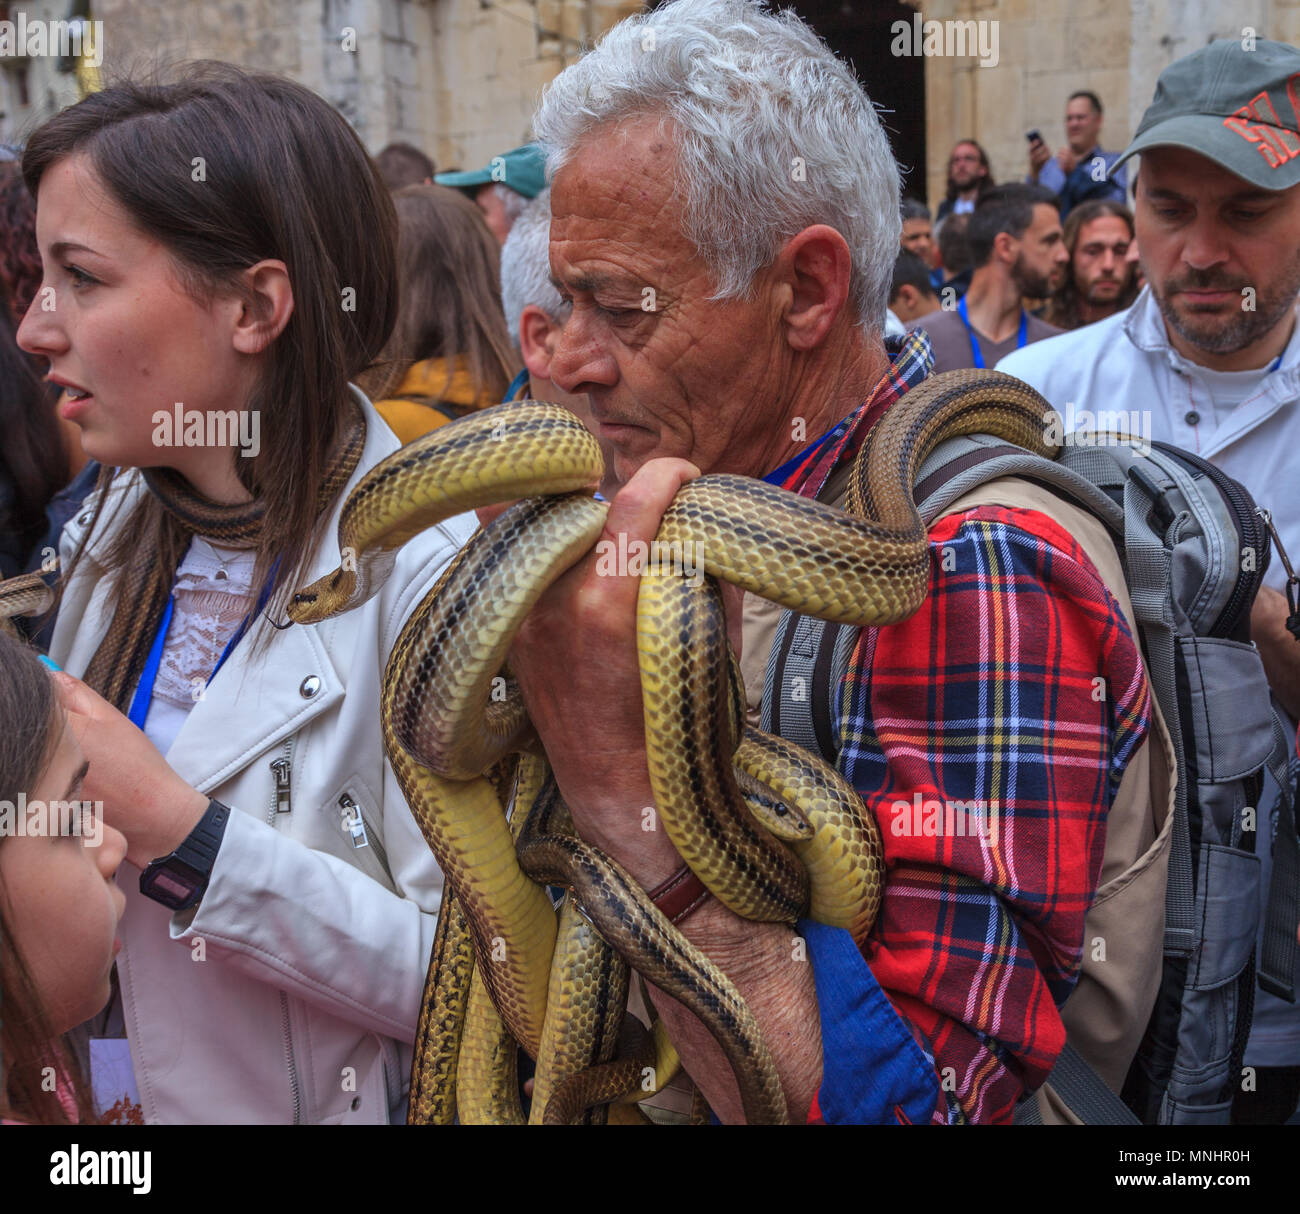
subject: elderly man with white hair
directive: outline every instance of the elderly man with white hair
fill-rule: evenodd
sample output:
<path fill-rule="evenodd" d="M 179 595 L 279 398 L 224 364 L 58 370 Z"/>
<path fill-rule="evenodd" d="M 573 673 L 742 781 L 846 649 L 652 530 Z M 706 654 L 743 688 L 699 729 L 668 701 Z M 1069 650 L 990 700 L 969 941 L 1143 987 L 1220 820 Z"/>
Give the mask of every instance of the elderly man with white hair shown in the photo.
<path fill-rule="evenodd" d="M 912 621 L 862 632 L 839 701 L 840 765 L 882 827 L 888 872 L 881 912 L 862 950 L 840 928 L 743 921 L 710 897 L 673 900 L 692 880 L 664 832 L 642 828 L 651 803 L 634 630 L 638 578 L 610 576 L 589 555 L 549 589 L 529 618 L 510 659 L 579 833 L 618 860 L 733 981 L 752 1008 L 775 1060 L 793 1121 L 1009 1121 L 1016 1102 L 1048 1074 L 1065 1038 L 1059 1009 L 1080 971 L 1084 915 L 1098 884 L 1109 796 L 1148 730 L 1148 698 L 1137 651 L 1116 602 L 1065 529 L 1034 510 L 983 506 L 944 518 L 931 529 L 932 572 L 927 602 Z M 549 86 L 534 123 L 552 172 L 550 270 L 571 311 L 550 357 L 549 375 L 565 392 L 587 394 L 618 483 L 605 535 L 649 542 L 679 485 L 705 471 L 746 474 L 828 502 L 841 502 L 849 466 L 872 422 L 927 374 L 931 357 L 923 333 L 885 342 L 881 331 L 899 230 L 899 176 L 880 122 L 853 74 L 794 14 L 771 15 L 756 0 L 679 0 L 623 22 Z M 689 1073 L 723 1122 L 743 1119 L 737 1088 L 723 1055 L 701 1024 L 661 991 L 651 994 Z M 991 839 L 935 837 L 890 810 L 916 796 L 997 805 L 1002 829 Z M 760 691 L 774 613 L 748 603 L 744 610 L 742 657 L 752 708 Z M 1099 674 L 1113 692 L 1100 702 L 1090 693 Z M 738 640 L 738 593 L 727 607 Z"/>

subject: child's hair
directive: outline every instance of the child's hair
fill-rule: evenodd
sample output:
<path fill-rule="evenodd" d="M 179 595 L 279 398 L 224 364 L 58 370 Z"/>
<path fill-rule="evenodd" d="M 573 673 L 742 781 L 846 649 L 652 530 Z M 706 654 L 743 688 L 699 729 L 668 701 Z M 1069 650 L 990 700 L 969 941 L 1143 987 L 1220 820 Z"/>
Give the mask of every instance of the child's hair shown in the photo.
<path fill-rule="evenodd" d="M 395 218 L 391 197 L 358 137 L 340 113 L 310 89 L 288 79 L 214 62 L 188 64 L 174 84 L 127 80 L 109 85 L 56 114 L 30 136 L 21 164 L 27 187 L 35 196 L 45 171 L 69 155 L 85 155 L 110 196 L 139 229 L 168 249 L 184 288 L 200 301 L 235 286 L 242 271 L 266 258 L 285 262 L 295 304 L 285 328 L 265 353 L 266 370 L 246 407 L 260 414 L 260 454 L 236 456 L 236 471 L 244 487 L 265 505 L 254 584 L 261 584 L 278 559 L 279 576 L 268 614 L 282 618 L 284 604 L 302 582 L 322 518 L 317 499 L 332 453 L 351 416 L 347 384 L 373 363 L 389 337 L 397 314 Z M 142 544 L 175 569 L 188 542 L 153 495 L 146 495 L 104 559 L 109 571 L 120 569 Z M 129 579 L 119 576 L 108 611 L 129 606 Z M 102 494 L 86 539 L 98 526 Z M 105 468 L 98 488 L 105 488 L 114 470 Z"/>
<path fill-rule="evenodd" d="M 0 881 L 0 1066 L 4 1080 L 0 1084 L 0 1118 L 43 1124 L 67 1124 L 70 1117 L 50 1076 L 75 1099 L 77 1122 L 97 1121 L 93 1103 L 72 1050 L 58 1033 L 54 1032 L 24 960 L 14 947 L 14 909 Z M 18 792 L 30 792 L 54 755 L 64 720 L 49 675 L 32 650 L 0 628 L 0 744 L 0 799 L 16 804 Z M 0 850 L 11 844 L 0 834 Z"/>

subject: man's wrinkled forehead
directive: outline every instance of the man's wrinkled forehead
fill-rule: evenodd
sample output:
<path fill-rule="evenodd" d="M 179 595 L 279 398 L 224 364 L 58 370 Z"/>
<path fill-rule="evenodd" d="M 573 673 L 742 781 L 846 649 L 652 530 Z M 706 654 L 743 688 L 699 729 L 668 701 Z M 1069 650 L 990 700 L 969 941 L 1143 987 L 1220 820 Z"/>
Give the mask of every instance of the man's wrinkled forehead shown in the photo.
<path fill-rule="evenodd" d="M 631 263 L 646 270 L 673 264 L 691 251 L 681 229 L 680 205 L 674 195 L 675 152 L 671 139 L 658 122 L 644 121 L 606 130 L 586 139 L 555 175 L 551 195 L 551 241 L 553 269 L 561 271 L 555 257 L 570 265 L 592 258 Z"/>

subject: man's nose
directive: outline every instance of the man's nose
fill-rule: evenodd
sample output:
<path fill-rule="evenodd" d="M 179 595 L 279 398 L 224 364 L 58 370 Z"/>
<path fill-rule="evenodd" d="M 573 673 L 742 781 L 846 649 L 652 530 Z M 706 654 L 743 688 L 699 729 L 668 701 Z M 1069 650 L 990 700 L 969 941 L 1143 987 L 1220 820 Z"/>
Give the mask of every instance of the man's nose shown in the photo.
<path fill-rule="evenodd" d="M 574 307 L 559 335 L 551 362 L 550 379 L 565 392 L 574 393 L 586 391 L 589 385 L 612 387 L 617 383 L 619 376 L 617 362 L 601 342 L 586 317 L 584 309 Z"/>
<path fill-rule="evenodd" d="M 1229 254 L 1219 226 L 1212 216 L 1200 216 L 1184 231 L 1181 256 L 1183 261 L 1191 268 L 1199 270 L 1209 269 L 1228 260 Z"/>

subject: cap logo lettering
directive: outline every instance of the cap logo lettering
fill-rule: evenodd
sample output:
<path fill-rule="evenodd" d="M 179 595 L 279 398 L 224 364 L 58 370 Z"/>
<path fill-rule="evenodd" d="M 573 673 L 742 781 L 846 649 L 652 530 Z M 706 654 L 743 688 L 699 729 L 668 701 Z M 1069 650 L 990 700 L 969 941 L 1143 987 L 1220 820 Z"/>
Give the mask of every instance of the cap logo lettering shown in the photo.
<path fill-rule="evenodd" d="M 1300 139 L 1295 132 L 1282 126 L 1266 91 L 1261 91 L 1249 104 L 1240 108 L 1232 115 L 1224 119 L 1224 126 L 1256 145 L 1270 167 L 1276 169 L 1300 153 Z M 1300 106 L 1297 102 L 1296 82 L 1300 77 L 1298 72 L 1287 81 L 1287 91 L 1297 123 L 1300 128 Z"/>

